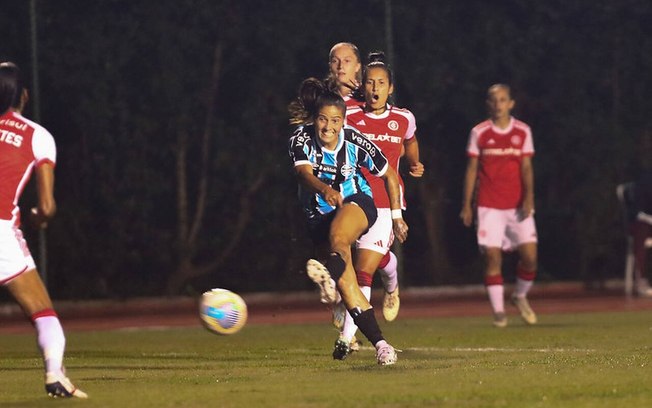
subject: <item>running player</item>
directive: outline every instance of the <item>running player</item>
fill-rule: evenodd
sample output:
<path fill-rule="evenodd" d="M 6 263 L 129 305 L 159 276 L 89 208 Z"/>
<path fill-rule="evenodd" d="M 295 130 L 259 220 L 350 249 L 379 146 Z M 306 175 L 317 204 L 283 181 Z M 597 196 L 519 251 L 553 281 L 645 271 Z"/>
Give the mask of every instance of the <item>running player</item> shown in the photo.
<path fill-rule="evenodd" d="M 36 176 L 38 204 L 29 214 L 34 226 L 45 229 L 57 210 L 53 194 L 56 147 L 52 135 L 41 126 L 23 117 L 21 113 L 28 100 L 28 94 L 23 85 L 19 68 L 11 62 L 2 62 L 0 66 L 0 170 L 2 176 L 0 183 L 0 284 L 6 288 L 31 320 L 37 332 L 38 344 L 43 357 L 45 369 L 45 391 L 52 397 L 72 397 L 87 398 L 86 394 L 74 386 L 66 376 L 63 364 L 65 341 L 64 333 L 47 291 L 38 273 L 20 228 L 19 198 L 33 171 Z"/>
<path fill-rule="evenodd" d="M 504 290 L 502 272 L 502 252 L 516 249 L 519 254 L 515 289 L 510 299 L 518 309 L 523 320 L 528 324 L 535 324 L 537 319 L 526 298 L 535 278 L 537 265 L 537 236 L 534 218 L 534 180 L 532 162 L 534 150 L 530 126 L 510 116 L 515 104 L 509 86 L 504 84 L 494 84 L 488 90 L 487 102 L 490 118 L 475 126 L 471 131 L 467 147 L 468 162 L 465 176 L 463 204 L 460 216 L 465 226 L 471 226 L 473 218 L 472 201 L 477 181 L 477 239 L 485 261 L 484 280 L 494 316 L 493 324 L 497 327 L 505 327 L 507 323 L 504 305 Z"/>
<path fill-rule="evenodd" d="M 416 121 L 412 112 L 388 104 L 389 97 L 393 92 L 393 72 L 386 63 L 384 52 L 374 52 L 369 55 L 362 79 L 365 101 L 364 105 L 351 107 L 347 111 L 347 124 L 357 129 L 379 146 L 388 159 L 390 165 L 397 173 L 403 146 L 409 166 L 409 174 L 414 177 L 423 177 L 424 167 L 419 158 L 419 148 L 416 136 Z M 402 210 L 391 210 L 390 202 L 382 180 L 372 175 L 363 167 L 362 172 L 371 187 L 375 205 L 378 210 L 378 219 L 371 229 L 356 241 L 356 252 L 354 263 L 358 284 L 368 301 L 371 295 L 371 286 L 374 272 L 380 267 L 382 281 L 385 287 L 385 295 L 383 303 L 383 315 L 387 321 L 393 321 L 398 314 L 400 302 L 397 274 L 397 258 L 390 250 L 393 241 L 392 220 L 396 218 L 402 218 Z M 352 340 L 357 329 L 351 317 L 346 311 L 342 311 L 344 322 L 332 356 L 337 359 L 344 359 L 350 353 Z M 401 208 L 405 210 L 404 185 L 399 175 L 401 198 Z"/>
<path fill-rule="evenodd" d="M 308 260 L 307 271 L 310 278 L 320 286 L 323 301 L 331 304 L 337 301 L 338 290 L 347 309 L 362 332 L 375 347 L 378 363 L 382 365 L 394 364 L 397 357 L 394 348 L 385 341 L 375 318 L 373 309 L 358 287 L 354 269 L 352 264 L 351 245 L 374 224 L 377 218 L 377 211 L 371 197 L 371 189 L 359 170 L 365 166 L 374 176 L 383 178 L 390 200 L 392 209 L 400 211 L 401 207 L 398 177 L 379 148 L 365 136 L 354 129 L 345 125 L 346 107 L 342 97 L 330 91 L 321 81 L 311 78 L 303 82 L 300 91 L 300 101 L 290 105 L 292 118 L 309 116 L 313 122 L 299 126 L 290 139 L 289 148 L 299 183 L 301 201 L 306 215 L 311 236 L 316 246 L 327 246 L 329 253 L 325 266 L 315 260 Z M 393 220 L 394 233 L 401 243 L 407 238 L 407 225 L 401 217 Z M 294 109 L 305 109 L 310 115 L 295 114 Z"/>

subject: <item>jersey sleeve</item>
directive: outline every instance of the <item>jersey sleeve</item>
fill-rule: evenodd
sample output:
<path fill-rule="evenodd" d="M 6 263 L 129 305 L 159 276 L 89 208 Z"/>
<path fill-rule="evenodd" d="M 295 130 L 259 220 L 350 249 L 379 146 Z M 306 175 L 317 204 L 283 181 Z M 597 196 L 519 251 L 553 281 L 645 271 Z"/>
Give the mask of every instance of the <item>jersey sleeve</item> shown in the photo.
<path fill-rule="evenodd" d="M 56 154 L 57 156 L 56 145 L 53 136 L 48 131 L 41 127 L 37 127 L 34 132 L 32 139 L 32 149 L 37 167 L 45 163 L 48 163 L 54 166 L 56 163 Z"/>
<path fill-rule="evenodd" d="M 302 165 L 313 165 L 309 159 L 308 154 L 308 148 L 307 144 L 310 139 L 309 134 L 305 132 L 303 127 L 301 127 L 296 130 L 292 136 L 289 141 L 289 154 L 292 161 L 295 167 Z"/>
<path fill-rule="evenodd" d="M 352 128 L 353 134 L 352 140 L 359 146 L 358 163 L 359 161 L 360 166 L 367 168 L 371 174 L 377 177 L 382 177 L 385 173 L 389 165 L 388 160 L 380 148 L 363 134 Z"/>
<path fill-rule="evenodd" d="M 478 144 L 479 132 L 475 129 L 476 128 L 472 129 L 469 136 L 466 150 L 467 156 L 472 157 L 478 157 L 480 153 Z"/>
<path fill-rule="evenodd" d="M 404 140 L 409 140 L 413 138 L 414 138 L 416 131 L 417 127 L 416 126 L 416 119 L 412 112 L 408 111 L 407 120 L 408 118 L 408 125 L 405 136 Z"/>
<path fill-rule="evenodd" d="M 533 156 L 535 151 L 534 150 L 533 139 L 530 127 L 526 127 L 525 130 L 525 138 L 522 150 L 522 154 L 526 156 Z"/>

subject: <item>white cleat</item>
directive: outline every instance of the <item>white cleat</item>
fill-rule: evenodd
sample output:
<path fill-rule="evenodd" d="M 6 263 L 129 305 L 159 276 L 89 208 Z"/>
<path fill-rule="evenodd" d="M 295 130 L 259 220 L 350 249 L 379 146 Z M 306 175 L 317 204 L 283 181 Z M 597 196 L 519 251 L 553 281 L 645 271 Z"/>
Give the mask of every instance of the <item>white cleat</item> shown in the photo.
<path fill-rule="evenodd" d="M 48 395 L 54 398 L 70 398 L 74 397 L 83 399 L 88 398 L 87 394 L 74 386 L 68 378 L 62 373 L 47 373 L 45 380 L 45 389 Z"/>
<path fill-rule="evenodd" d="M 378 364 L 383 366 L 396 364 L 397 359 L 397 355 L 396 351 L 390 344 L 385 341 L 380 341 L 376 351 L 376 356 Z"/>
<path fill-rule="evenodd" d="M 385 292 L 383 303 L 383 316 L 387 322 L 391 322 L 395 320 L 399 312 L 400 307 L 399 288 L 397 287 L 395 291 L 391 293 Z"/>
<path fill-rule="evenodd" d="M 335 281 L 331 277 L 329 272 L 323 264 L 313 259 L 309 259 L 306 265 L 307 274 L 311 280 L 319 286 L 320 290 L 320 299 L 322 303 L 329 304 L 335 303 L 338 299 L 338 294 Z"/>
<path fill-rule="evenodd" d="M 526 297 L 521 297 L 511 296 L 511 303 L 516 306 L 520 313 L 522 318 L 527 324 L 532 325 L 537 324 L 537 316 L 531 308 L 528 301 Z"/>

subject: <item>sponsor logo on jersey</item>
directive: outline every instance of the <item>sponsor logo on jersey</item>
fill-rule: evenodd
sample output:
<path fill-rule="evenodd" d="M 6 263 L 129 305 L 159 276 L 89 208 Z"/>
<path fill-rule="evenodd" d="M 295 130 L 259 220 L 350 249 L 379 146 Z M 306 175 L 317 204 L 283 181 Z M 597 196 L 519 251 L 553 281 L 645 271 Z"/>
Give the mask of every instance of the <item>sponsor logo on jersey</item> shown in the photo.
<path fill-rule="evenodd" d="M 323 164 L 314 163 L 316 164 L 313 164 L 313 169 L 317 170 L 317 171 L 325 173 L 336 174 L 337 172 L 337 167 Z"/>
<path fill-rule="evenodd" d="M 12 145 L 16 147 L 20 147 L 22 144 L 23 138 L 22 136 L 12 132 L 5 130 L 0 130 L 0 142 L 4 142 L 8 144 Z"/>
<path fill-rule="evenodd" d="M 512 148 L 489 148 L 487 149 L 483 149 L 482 152 L 483 155 L 494 156 L 507 156 L 511 155 L 515 156 L 519 156 L 521 155 L 521 151 L 520 149 Z"/>
<path fill-rule="evenodd" d="M 379 135 L 367 133 L 364 134 L 371 140 L 375 142 L 389 142 L 399 144 L 401 143 L 402 139 L 400 136 L 395 136 L 386 134 L 384 135 Z"/>
<path fill-rule="evenodd" d="M 13 127 L 19 130 L 26 130 L 28 124 L 19 122 L 11 119 L 3 119 L 1 120 L 0 121 L 0 125 L 5 125 L 11 127 Z"/>
<path fill-rule="evenodd" d="M 375 157 L 376 155 L 376 149 L 374 145 L 367 139 L 361 136 L 360 134 L 356 133 L 352 133 L 352 141 L 353 141 L 368 152 L 371 157 Z"/>
<path fill-rule="evenodd" d="M 398 121 L 392 120 L 388 122 L 388 128 L 391 130 L 396 131 L 399 127 Z"/>

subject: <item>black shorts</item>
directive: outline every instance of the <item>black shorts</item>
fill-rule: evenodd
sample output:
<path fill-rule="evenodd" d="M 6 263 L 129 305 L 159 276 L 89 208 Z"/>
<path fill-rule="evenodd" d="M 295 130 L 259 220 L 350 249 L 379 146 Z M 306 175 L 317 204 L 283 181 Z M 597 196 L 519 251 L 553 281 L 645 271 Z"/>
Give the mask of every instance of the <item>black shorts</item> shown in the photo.
<path fill-rule="evenodd" d="M 338 210 L 322 215 L 309 220 L 308 221 L 308 227 L 310 236 L 314 244 L 318 245 L 328 241 L 330 226 Z M 364 235 L 377 220 L 377 210 L 372 198 L 366 194 L 362 193 L 357 193 L 343 199 L 344 203 L 354 203 L 363 210 L 368 222 L 367 229 L 360 234 Z"/>

